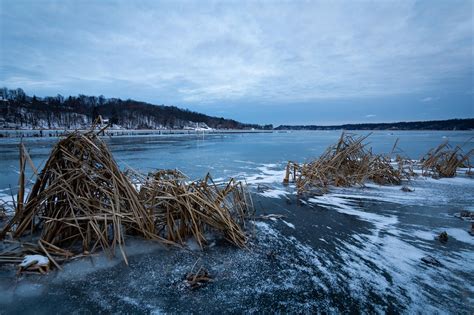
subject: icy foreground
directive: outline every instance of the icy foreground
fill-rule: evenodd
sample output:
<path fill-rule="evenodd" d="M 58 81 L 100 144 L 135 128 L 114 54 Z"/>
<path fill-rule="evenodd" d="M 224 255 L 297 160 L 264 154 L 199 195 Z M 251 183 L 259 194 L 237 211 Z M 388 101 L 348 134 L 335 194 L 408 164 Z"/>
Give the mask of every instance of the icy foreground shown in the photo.
<path fill-rule="evenodd" d="M 17 279 L 12 268 L 0 268 L 0 313 L 108 312 L 142 313 L 181 312 L 215 313 L 247 311 L 268 312 L 362 311 L 368 313 L 389 311 L 397 313 L 440 313 L 473 314 L 474 305 L 474 237 L 466 232 L 472 223 L 455 217 L 463 210 L 474 211 L 474 179 L 461 174 L 453 179 L 418 179 L 408 184 L 415 192 L 402 192 L 399 186 L 368 185 L 364 188 L 332 189 L 328 195 L 297 199 L 293 188 L 281 186 L 286 162 L 314 158 L 340 137 L 340 132 L 297 132 L 266 134 L 194 136 L 119 137 L 106 139 L 122 168 L 130 167 L 145 172 L 159 168 L 179 168 L 192 178 L 199 178 L 209 171 L 223 182 L 230 177 L 248 181 L 259 214 L 280 214 L 286 217 L 273 220 L 258 220 L 253 231 L 255 236 L 247 251 L 233 248 L 218 238 L 210 239 L 210 248 L 202 252 L 197 250 L 196 242 L 189 241 L 189 250 L 165 249 L 153 243 L 130 239 L 126 243 L 131 267 L 125 267 L 120 255 L 112 261 L 100 255 L 64 264 L 65 272 L 51 272 L 46 276 L 23 276 Z M 390 134 L 381 131 L 372 135 L 371 143 L 377 152 L 389 152 L 396 138 L 409 157 L 417 158 L 448 137 L 455 145 L 465 143 L 473 133 L 457 132 L 397 132 Z M 18 148 L 14 138 L 0 142 L 0 151 L 5 153 L 0 165 L 0 198 L 10 199 L 10 188 L 18 182 Z M 194 291 L 188 289 L 182 280 L 195 264 L 207 268 L 215 281 Z M 36 166 L 48 157 L 55 139 L 33 139 L 25 140 Z M 420 260 L 428 255 L 440 262 L 442 266 L 434 266 Z M 443 230 L 450 236 L 446 244 L 435 239 Z"/>
<path fill-rule="evenodd" d="M 36 311 L 41 313 L 62 312 L 72 309 L 77 311 L 136 312 L 171 312 L 276 311 L 311 312 L 315 311 L 418 312 L 424 313 L 441 312 L 471 313 L 474 307 L 474 238 L 467 231 L 471 224 L 454 216 L 462 210 L 473 210 L 474 179 L 462 176 L 452 179 L 417 179 L 410 184 L 416 190 L 410 193 L 401 191 L 399 186 L 385 187 L 370 185 L 364 188 L 335 189 L 327 195 L 298 200 L 292 187 L 284 187 L 280 184 L 283 173 L 281 164 L 255 165 L 254 172 L 244 173 L 254 191 L 254 198 L 260 214 L 284 214 L 285 219 L 259 220 L 255 222 L 255 235 L 249 250 L 240 250 L 229 246 L 217 238 L 205 252 L 190 250 L 167 250 L 158 245 L 140 240 L 129 240 L 127 251 L 130 257 L 130 267 L 124 266 L 120 259 L 110 260 L 101 256 L 65 264 L 65 271 L 42 277 L 25 277 L 18 280 L 6 280 L 10 271 L 2 271 L 0 304 L 6 312 Z M 196 262 L 209 270 L 216 281 L 198 290 L 192 292 L 184 285 L 183 278 Z M 424 263 L 421 259 L 429 255 L 443 264 L 437 267 Z M 450 236 L 444 245 L 435 238 L 443 230 Z"/>

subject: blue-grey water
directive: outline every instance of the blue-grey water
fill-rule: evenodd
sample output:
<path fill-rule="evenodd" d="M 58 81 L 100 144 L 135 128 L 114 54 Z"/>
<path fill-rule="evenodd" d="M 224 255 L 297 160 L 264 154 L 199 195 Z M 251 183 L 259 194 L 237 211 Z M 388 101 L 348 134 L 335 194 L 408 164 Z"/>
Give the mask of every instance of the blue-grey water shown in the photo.
<path fill-rule="evenodd" d="M 189 135 L 114 137 L 105 139 L 120 166 L 146 172 L 159 168 L 178 168 L 193 179 L 202 177 L 209 171 L 217 180 L 233 177 L 248 181 L 258 213 L 286 215 L 284 219 L 256 222 L 249 250 L 234 249 L 218 238 L 204 251 L 195 250 L 191 242 L 189 250 L 165 249 L 159 245 L 129 238 L 127 248 L 130 264 L 127 268 L 119 258 L 110 260 L 100 255 L 66 264 L 63 272 L 53 272 L 46 276 L 23 276 L 16 278 L 13 271 L 5 267 L 0 268 L 0 313 L 125 312 L 129 313 L 192 312 L 212 313 L 249 311 L 262 312 L 284 311 L 295 312 L 366 312 L 425 313 L 442 312 L 472 314 L 474 310 L 474 237 L 468 233 L 471 223 L 457 218 L 456 214 L 463 210 L 474 210 L 474 179 L 460 172 L 456 178 L 439 180 L 419 178 L 407 183 L 416 190 L 410 193 L 401 191 L 399 186 L 385 187 L 369 184 L 365 187 L 334 188 L 328 195 L 299 200 L 294 193 L 294 187 L 281 186 L 285 165 L 288 160 L 303 162 L 317 157 L 340 136 L 340 131 L 258 134 Z M 399 132 L 376 131 L 367 140 L 375 152 L 390 152 L 396 139 L 404 155 L 418 159 L 431 148 L 448 139 L 452 145 L 464 145 L 466 151 L 473 148 L 472 132 L 422 131 Z M 5 200 L 18 181 L 18 138 L 0 139 L 0 193 Z M 202 289 L 190 291 L 183 286 L 182 277 L 196 264 L 208 268 L 215 281 Z M 35 164 L 40 165 L 47 157 L 57 138 L 28 138 L 23 140 Z M 435 268 L 420 260 L 428 254 L 443 264 Z M 444 245 L 434 238 L 442 231 L 448 232 L 449 240 Z"/>

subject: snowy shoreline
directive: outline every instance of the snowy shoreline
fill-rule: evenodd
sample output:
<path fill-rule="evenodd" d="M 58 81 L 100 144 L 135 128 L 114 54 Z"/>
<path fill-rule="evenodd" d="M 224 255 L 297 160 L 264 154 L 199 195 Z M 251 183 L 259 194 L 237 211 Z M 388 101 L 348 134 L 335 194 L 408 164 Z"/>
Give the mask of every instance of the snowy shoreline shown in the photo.
<path fill-rule="evenodd" d="M 115 136 L 151 135 L 168 135 L 191 134 L 195 134 L 199 135 L 206 134 L 225 134 L 248 133 L 273 133 L 272 130 L 224 129 L 107 129 L 104 135 Z M 40 137 L 59 137 L 66 133 L 75 131 L 75 129 L 2 129 L 0 131 L 0 138 Z M 82 132 L 89 131 L 89 129 L 77 129 Z"/>

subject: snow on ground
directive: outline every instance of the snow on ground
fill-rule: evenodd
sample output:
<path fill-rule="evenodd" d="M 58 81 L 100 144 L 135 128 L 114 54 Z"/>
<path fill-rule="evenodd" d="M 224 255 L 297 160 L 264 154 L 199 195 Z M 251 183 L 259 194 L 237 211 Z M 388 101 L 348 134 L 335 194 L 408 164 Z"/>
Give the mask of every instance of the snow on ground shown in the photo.
<path fill-rule="evenodd" d="M 260 172 L 257 174 L 250 175 L 246 177 L 246 182 L 250 184 L 254 184 L 277 183 L 281 183 L 283 180 L 285 174 L 285 170 L 281 168 L 281 166 L 277 164 L 264 164 L 256 168 Z"/>
<path fill-rule="evenodd" d="M 467 233 L 468 225 L 463 228 L 445 225 L 454 220 L 452 215 L 447 219 L 447 211 L 435 211 L 444 206 L 445 208 L 460 207 L 465 210 L 472 210 L 473 206 L 465 205 L 468 201 L 474 202 L 472 191 L 474 180 L 463 172 L 459 172 L 457 177 L 437 179 L 422 177 L 412 179 L 408 184 L 414 188 L 414 192 L 402 192 L 400 186 L 382 186 L 370 183 L 362 187 L 339 188 L 333 187 L 328 194 L 307 199 L 310 204 L 355 217 L 371 224 L 370 234 L 355 234 L 350 238 L 337 241 L 337 253 L 343 262 L 340 266 L 346 275 L 351 295 L 358 295 L 361 300 L 367 300 L 369 294 L 375 290 L 378 296 L 393 295 L 408 305 L 411 311 L 416 310 L 420 312 L 438 312 L 440 308 L 440 299 L 447 299 L 451 296 L 458 295 L 468 304 L 474 301 L 474 290 L 465 277 L 474 273 L 474 237 Z M 289 190 L 282 190 L 281 182 L 284 175 L 284 170 L 275 170 L 273 166 L 264 166 L 258 168 L 259 174 L 253 176 L 254 182 L 272 185 L 272 188 L 258 194 L 264 197 L 279 199 L 293 195 Z M 432 268 L 421 263 L 421 258 L 429 255 L 441 261 L 445 268 Z M 449 238 L 449 247 L 440 251 L 436 237 L 443 231 L 447 231 Z M 431 217 L 447 223 L 433 227 L 425 221 Z M 413 223 L 404 222 L 407 216 L 422 217 L 424 221 Z M 425 211 L 421 213 L 404 213 L 402 209 L 412 210 L 414 206 Z M 381 209 L 375 212 L 370 207 L 375 204 Z M 314 249 L 310 247 L 303 250 L 309 254 Z M 329 244 L 335 240 L 328 242 L 327 237 L 321 240 Z M 304 248 L 300 243 L 295 248 Z M 430 208 L 437 209 L 430 214 Z M 459 224 L 459 220 L 452 223 Z"/>
<path fill-rule="evenodd" d="M 289 227 L 293 229 L 295 229 L 295 225 L 291 223 L 284 220 L 281 221 Z"/>
<path fill-rule="evenodd" d="M 20 298 L 39 302 L 45 293 L 57 299 L 73 299 L 72 305 L 88 303 L 98 312 L 223 312 L 259 311 L 270 310 L 276 312 L 350 312 L 384 313 L 388 312 L 433 313 L 445 312 L 468 313 L 473 309 L 474 239 L 461 227 L 467 223 L 447 214 L 443 207 L 463 207 L 474 198 L 468 194 L 474 184 L 472 179 L 464 177 L 437 180 L 420 178 L 409 183 L 416 189 L 410 193 L 401 191 L 399 186 L 381 186 L 369 184 L 362 188 L 335 188 L 328 194 L 303 200 L 300 208 L 290 207 L 296 198 L 293 186 L 284 187 L 281 183 L 285 173 L 283 164 L 254 164 L 254 174 L 243 173 L 255 193 L 270 213 L 279 207 L 291 210 L 287 218 L 273 221 L 255 222 L 255 236 L 249 245 L 249 250 L 236 249 L 218 242 L 204 251 L 199 250 L 196 242 L 191 239 L 187 243 L 188 250 L 168 250 L 155 243 L 128 239 L 126 249 L 131 266 L 124 267 L 120 255 L 112 260 L 100 255 L 66 264 L 63 272 L 56 274 L 51 282 L 45 281 L 33 292 L 23 292 L 23 284 L 0 299 L 11 301 Z M 190 292 L 183 288 L 182 279 L 194 264 L 206 266 L 216 281 L 201 290 Z M 431 255 L 442 263 L 441 267 L 427 266 L 420 259 L 427 255 Z M 434 238 L 444 230 L 450 238 L 447 244 L 441 244 Z"/>
<path fill-rule="evenodd" d="M 357 207 L 353 206 L 351 201 L 345 198 L 329 194 L 322 196 L 317 196 L 309 199 L 308 201 L 314 204 L 322 206 L 326 208 L 335 210 L 341 213 L 352 215 L 356 216 L 363 220 L 370 222 L 376 225 L 380 228 L 398 223 L 397 217 L 393 215 L 382 215 L 370 212 L 365 211 Z"/>
<path fill-rule="evenodd" d="M 289 192 L 279 189 L 270 189 L 262 192 L 259 194 L 265 197 L 272 198 L 278 198 L 283 197 L 289 194 Z"/>
<path fill-rule="evenodd" d="M 19 266 L 24 267 L 31 265 L 34 261 L 35 262 L 34 265 L 41 266 L 45 266 L 49 264 L 49 260 L 47 257 L 40 255 L 26 255 L 23 260 L 20 264 Z"/>

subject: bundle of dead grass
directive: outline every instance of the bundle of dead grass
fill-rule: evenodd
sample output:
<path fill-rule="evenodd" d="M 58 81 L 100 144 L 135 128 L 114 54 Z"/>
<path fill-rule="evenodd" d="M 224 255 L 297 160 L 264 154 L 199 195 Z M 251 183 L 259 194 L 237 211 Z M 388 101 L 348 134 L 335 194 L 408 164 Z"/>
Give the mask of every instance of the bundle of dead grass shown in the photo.
<path fill-rule="evenodd" d="M 154 216 L 157 232 L 162 237 L 173 242 L 184 243 L 188 237 L 193 236 L 201 248 L 207 243 L 206 232 L 211 231 L 221 232 L 228 241 L 240 247 L 246 247 L 247 237 L 244 230 L 246 217 L 252 213 L 251 199 L 243 184 L 232 179 L 226 184 L 216 184 L 208 174 L 204 180 L 189 182 L 188 178 L 177 170 L 161 170 L 150 175 L 141 187 L 139 196 L 147 211 Z"/>
<path fill-rule="evenodd" d="M 82 133 L 74 132 L 58 142 L 53 149 L 42 171 L 38 175 L 25 204 L 23 206 L 23 196 L 24 186 L 20 185 L 18 203 L 15 215 L 1 233 L 2 238 L 10 230 L 15 238 L 29 234 L 40 233 L 39 245 L 59 250 L 66 248 L 76 253 L 91 252 L 100 247 L 112 256 L 118 244 L 126 263 L 127 259 L 123 247 L 125 233 L 137 234 L 150 239 L 157 239 L 154 222 L 138 199 L 138 195 L 135 189 L 118 167 L 105 143 L 94 132 Z"/>
<path fill-rule="evenodd" d="M 354 137 L 343 132 L 337 143 L 331 146 L 323 153 L 321 157 L 309 163 L 300 165 L 293 162 L 288 163 L 284 182 L 288 183 L 291 173 L 299 193 L 311 192 L 312 193 L 326 193 L 330 186 L 347 186 L 362 185 L 368 180 L 383 185 L 398 185 L 407 174 L 402 168 L 395 168 L 392 164 L 389 156 L 373 154 L 371 149 L 367 149 L 364 141 L 370 135 L 359 137 Z"/>
<path fill-rule="evenodd" d="M 420 161 L 422 169 L 423 175 L 437 178 L 448 177 L 454 177 L 458 168 L 464 167 L 469 169 L 468 172 L 470 172 L 471 167 L 470 161 L 470 157 L 474 154 L 474 150 L 470 150 L 469 152 L 465 153 L 462 148 L 464 146 L 457 146 L 452 148 L 448 141 L 446 141 L 437 147 L 430 150 Z"/>

